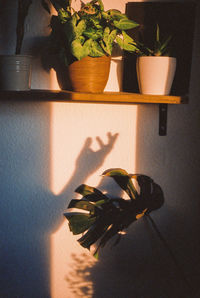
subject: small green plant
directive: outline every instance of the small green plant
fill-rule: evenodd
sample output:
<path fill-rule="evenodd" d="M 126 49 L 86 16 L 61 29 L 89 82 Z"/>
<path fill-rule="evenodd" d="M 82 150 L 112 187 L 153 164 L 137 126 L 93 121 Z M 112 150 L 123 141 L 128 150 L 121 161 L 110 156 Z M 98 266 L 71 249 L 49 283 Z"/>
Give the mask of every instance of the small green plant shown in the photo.
<path fill-rule="evenodd" d="M 106 55 L 111 55 L 116 44 L 122 49 L 130 52 L 134 52 L 138 51 L 136 43 L 126 32 L 128 30 L 137 27 L 137 23 L 129 19 L 126 15 L 115 9 L 111 9 L 107 11 L 104 10 L 104 6 L 102 0 L 95 0 L 85 3 L 82 0 L 80 10 L 76 11 L 71 5 L 71 0 L 49 0 L 56 10 L 58 14 L 52 16 L 50 25 L 52 30 L 51 35 L 52 42 L 50 46 L 54 49 L 54 53 L 59 52 L 67 66 L 76 60 L 80 60 L 87 56 L 94 57 L 98 57 Z M 47 0 L 42 0 L 43 7 L 50 13 L 50 10 L 46 1 Z"/>
<path fill-rule="evenodd" d="M 101 174 L 104 176 L 113 178 L 120 188 L 128 194 L 129 199 L 118 198 L 112 198 L 108 195 L 106 195 L 96 188 L 83 184 L 74 191 L 82 195 L 82 199 L 72 199 L 68 207 L 70 209 L 64 214 L 69 222 L 69 228 L 74 235 L 82 234 L 81 238 L 78 241 L 82 247 L 89 249 L 94 244 L 96 244 L 96 249 L 93 255 L 98 258 L 99 249 L 104 246 L 113 236 L 117 236 L 116 240 L 114 244 L 118 243 L 121 237 L 121 232 L 125 229 L 132 223 L 144 215 L 148 215 L 152 211 L 161 207 L 164 201 L 164 198 L 162 190 L 150 177 L 143 175 L 138 175 L 128 174 L 124 169 L 110 169 Z M 137 190 L 132 180 L 135 180 L 138 184 L 140 191 Z M 79 211 L 70 211 L 71 208 L 74 208 Z"/>
<path fill-rule="evenodd" d="M 16 31 L 17 37 L 15 54 L 17 55 L 21 53 L 22 44 L 24 36 L 24 27 L 26 16 L 27 18 L 29 8 L 32 2 L 32 0 L 18 0 L 18 4 L 17 19 L 17 26 Z"/>
<path fill-rule="evenodd" d="M 143 44 L 139 42 L 137 42 L 138 50 L 139 48 L 138 55 L 143 56 L 169 56 L 169 43 L 171 39 L 171 36 L 170 36 L 166 39 L 163 41 L 160 40 L 160 29 L 158 24 L 157 23 L 156 32 L 156 38 L 153 49 L 151 49 L 147 47 Z"/>

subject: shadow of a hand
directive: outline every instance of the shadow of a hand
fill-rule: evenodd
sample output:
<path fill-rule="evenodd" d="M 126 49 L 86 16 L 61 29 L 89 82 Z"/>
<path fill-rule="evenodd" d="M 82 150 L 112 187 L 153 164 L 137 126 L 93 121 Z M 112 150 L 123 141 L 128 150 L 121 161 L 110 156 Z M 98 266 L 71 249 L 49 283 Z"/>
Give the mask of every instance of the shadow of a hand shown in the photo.
<path fill-rule="evenodd" d="M 109 133 L 107 133 L 108 141 L 105 145 L 100 137 L 96 137 L 96 139 L 99 145 L 99 150 L 95 151 L 93 151 L 90 147 L 92 143 L 92 138 L 87 138 L 83 147 L 77 159 L 76 163 L 76 167 L 77 171 L 82 172 L 83 170 L 86 176 L 90 175 L 95 172 L 98 168 L 100 168 L 104 161 L 106 157 L 110 152 L 111 151 L 118 136 L 118 133 L 112 135 L 109 131 Z"/>

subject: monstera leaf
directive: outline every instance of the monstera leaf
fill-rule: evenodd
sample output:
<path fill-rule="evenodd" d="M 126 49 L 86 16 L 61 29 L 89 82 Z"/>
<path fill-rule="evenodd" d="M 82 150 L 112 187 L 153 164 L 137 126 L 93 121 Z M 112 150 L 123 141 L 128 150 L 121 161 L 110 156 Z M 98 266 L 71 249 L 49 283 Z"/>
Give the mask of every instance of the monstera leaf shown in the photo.
<path fill-rule="evenodd" d="M 132 223 L 146 214 L 161 207 L 164 201 L 164 197 L 161 187 L 154 182 L 150 177 L 144 175 L 128 174 L 124 169 L 109 169 L 103 173 L 103 176 L 111 177 L 129 196 L 129 200 L 121 198 L 110 198 L 96 188 L 83 184 L 74 191 L 82 195 L 82 199 L 73 199 L 68 206 L 68 211 L 64 214 L 68 221 L 71 232 L 75 235 L 82 234 L 81 238 L 78 241 L 82 247 L 89 249 L 95 243 L 97 246 L 94 256 L 98 256 L 99 249 L 105 246 L 105 245 L 113 236 L 117 236 L 116 245 L 119 241 L 121 236 L 121 232 L 125 229 Z M 141 191 L 137 191 L 132 180 L 136 181 Z"/>
<path fill-rule="evenodd" d="M 136 199 L 138 195 L 138 194 L 132 181 L 130 178 L 131 177 L 125 170 L 121 169 L 110 169 L 106 171 L 101 175 L 105 176 L 112 177 L 115 181 L 129 196 L 131 200 Z"/>

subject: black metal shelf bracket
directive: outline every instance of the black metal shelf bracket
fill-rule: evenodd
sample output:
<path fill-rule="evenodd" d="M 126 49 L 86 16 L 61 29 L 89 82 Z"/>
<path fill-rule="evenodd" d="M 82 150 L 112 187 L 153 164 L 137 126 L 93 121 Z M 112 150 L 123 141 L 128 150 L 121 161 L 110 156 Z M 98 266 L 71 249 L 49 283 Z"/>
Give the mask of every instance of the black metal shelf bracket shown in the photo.
<path fill-rule="evenodd" d="M 159 136 L 166 136 L 167 134 L 167 118 L 168 104 L 159 104 Z"/>

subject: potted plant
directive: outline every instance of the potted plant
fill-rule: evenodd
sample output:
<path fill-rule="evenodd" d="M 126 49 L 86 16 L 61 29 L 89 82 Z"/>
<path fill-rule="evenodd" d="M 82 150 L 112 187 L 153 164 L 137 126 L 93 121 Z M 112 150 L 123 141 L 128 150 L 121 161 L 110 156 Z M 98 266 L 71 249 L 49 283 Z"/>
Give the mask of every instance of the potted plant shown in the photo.
<path fill-rule="evenodd" d="M 153 181 L 149 176 L 128 174 L 124 169 L 110 169 L 105 171 L 102 175 L 107 177 L 111 177 L 120 187 L 124 191 L 129 195 L 129 200 L 117 197 L 118 198 L 113 198 L 108 194 L 106 195 L 96 188 L 83 184 L 74 191 L 82 195 L 82 199 L 72 199 L 68 207 L 70 209 L 64 214 L 68 221 L 71 232 L 75 235 L 82 234 L 81 238 L 78 241 L 82 247 L 89 249 L 96 244 L 93 256 L 98 257 L 99 249 L 105 246 L 105 245 L 112 237 L 116 236 L 115 243 L 116 245 L 119 241 L 123 231 L 128 228 L 129 225 L 144 215 L 149 216 L 150 212 L 161 207 L 164 202 L 164 197 L 161 187 Z M 137 190 L 133 183 L 132 179 L 138 183 L 140 191 Z M 73 211 L 74 207 L 76 211 Z"/>
<path fill-rule="evenodd" d="M 169 52 L 169 48 L 168 48 L 171 36 L 162 42 L 160 40 L 160 32 L 159 25 L 157 24 L 155 44 L 153 50 L 143 45 L 142 43 L 138 42 L 137 43 L 139 49 L 138 54 L 139 56 L 136 61 L 136 68 L 138 81 L 139 89 L 142 94 L 164 95 L 168 95 L 170 92 L 174 77 L 176 68 L 176 57 L 170 57 Z"/>
<path fill-rule="evenodd" d="M 50 0 L 58 15 L 52 16 L 50 25 L 52 29 L 51 36 L 52 43 L 51 49 L 60 54 L 62 60 L 68 68 L 73 91 L 88 92 L 103 92 L 108 78 L 110 66 L 110 61 L 113 50 L 116 44 L 122 49 L 131 52 L 137 51 L 136 42 L 127 34 L 126 30 L 134 28 L 139 25 L 130 19 L 124 14 L 117 10 L 113 9 L 105 11 L 102 0 L 95 0 L 85 3 L 82 0 L 80 8 L 77 12 L 71 5 L 71 0 Z M 43 6 L 50 12 L 46 2 L 42 0 Z"/>
<path fill-rule="evenodd" d="M 15 55 L 0 55 L 0 90 L 29 90 L 31 83 L 31 56 L 25 55 L 21 55 L 21 51 L 24 34 L 24 25 L 26 17 L 28 13 L 29 8 L 33 0 L 18 0 L 17 22 L 16 31 L 16 46 Z"/>

